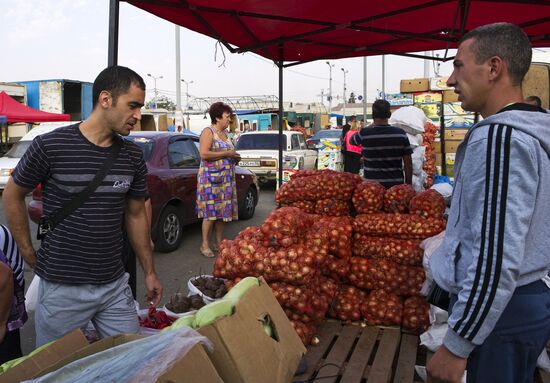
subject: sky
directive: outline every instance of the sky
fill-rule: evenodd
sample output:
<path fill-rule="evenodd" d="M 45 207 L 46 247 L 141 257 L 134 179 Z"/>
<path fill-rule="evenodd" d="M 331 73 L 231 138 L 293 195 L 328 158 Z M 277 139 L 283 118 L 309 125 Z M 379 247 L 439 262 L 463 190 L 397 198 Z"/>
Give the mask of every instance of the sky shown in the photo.
<path fill-rule="evenodd" d="M 99 72 L 107 66 L 108 44 L 109 0 L 0 0 L 0 82 L 52 79 L 67 79 L 92 82 Z M 200 97 L 278 95 L 278 70 L 272 62 L 255 54 L 232 54 L 225 49 L 222 53 L 215 40 L 180 27 L 181 78 L 193 82 L 189 86 L 189 95 Z M 156 80 L 157 94 L 176 99 L 176 63 L 175 28 L 173 24 L 121 1 L 120 8 L 118 63 L 133 69 L 144 78 L 147 88 L 147 101 L 154 96 L 155 81 L 146 74 L 161 78 Z M 284 70 L 284 100 L 298 102 L 320 102 L 322 91 L 327 96 L 329 87 L 329 68 L 324 59 L 316 62 L 291 67 Z M 353 91 L 357 95 L 363 95 L 363 58 L 333 60 L 332 81 L 333 107 L 342 98 L 344 82 L 343 67 L 346 71 L 346 95 Z M 386 93 L 398 92 L 400 80 L 424 77 L 424 60 L 388 55 L 386 59 Z M 373 101 L 382 89 L 382 60 L 379 56 L 367 58 L 367 101 Z M 437 69 L 439 76 L 451 75 L 452 63 L 441 63 Z M 182 105 L 185 101 L 186 87 L 181 81 Z M 430 76 L 434 76 L 436 65 L 433 61 L 430 66 Z M 435 53 L 443 57 L 444 50 Z M 447 56 L 455 55 L 451 49 Z"/>

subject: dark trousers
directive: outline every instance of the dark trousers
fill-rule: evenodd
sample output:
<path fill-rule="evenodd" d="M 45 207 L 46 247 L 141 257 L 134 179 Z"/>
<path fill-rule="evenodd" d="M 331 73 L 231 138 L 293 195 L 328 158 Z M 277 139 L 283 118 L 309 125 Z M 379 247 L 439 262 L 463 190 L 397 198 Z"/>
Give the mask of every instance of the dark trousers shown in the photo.
<path fill-rule="evenodd" d="M 361 154 L 347 151 L 343 153 L 344 159 L 344 171 L 356 174 L 358 174 L 360 169 L 361 163 L 360 165 Z"/>
<path fill-rule="evenodd" d="M 0 344 L 0 365 L 8 361 L 21 357 L 22 353 L 20 341 L 20 330 L 19 329 L 12 331 L 8 331 L 4 339 Z"/>
<path fill-rule="evenodd" d="M 467 383 L 524 383 L 533 382 L 537 360 L 550 337 L 550 290 L 541 280 L 528 285 L 517 288 L 508 304 L 498 321 L 494 329 L 481 346 L 476 347 L 470 355 L 467 364 Z"/>

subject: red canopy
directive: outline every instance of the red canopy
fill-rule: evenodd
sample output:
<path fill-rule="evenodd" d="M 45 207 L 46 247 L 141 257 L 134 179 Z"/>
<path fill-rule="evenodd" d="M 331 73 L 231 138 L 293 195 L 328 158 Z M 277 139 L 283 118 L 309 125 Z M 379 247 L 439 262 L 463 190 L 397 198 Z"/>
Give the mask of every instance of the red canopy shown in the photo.
<path fill-rule="evenodd" d="M 286 66 L 315 60 L 386 54 L 411 55 L 406 52 L 414 52 L 455 48 L 461 35 L 478 26 L 495 22 L 505 21 L 520 25 L 529 36 L 534 47 L 550 46 L 550 0 L 401 0 L 387 1 L 377 0 L 349 1 L 319 0 L 187 0 L 125 0 L 133 5 L 179 25 L 219 40 L 233 53 L 253 52 L 276 61 L 290 62 Z"/>
<path fill-rule="evenodd" d="M 5 92 L 0 92 L 0 115 L 7 116 L 7 123 L 24 122 L 31 123 L 36 122 L 70 121 L 70 114 L 60 114 L 41 111 L 22 104 L 12 98 Z"/>

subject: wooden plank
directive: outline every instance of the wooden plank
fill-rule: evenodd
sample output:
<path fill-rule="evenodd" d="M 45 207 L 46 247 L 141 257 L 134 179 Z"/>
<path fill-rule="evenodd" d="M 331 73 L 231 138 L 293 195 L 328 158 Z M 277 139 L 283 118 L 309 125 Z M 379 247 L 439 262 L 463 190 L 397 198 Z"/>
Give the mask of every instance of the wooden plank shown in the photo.
<path fill-rule="evenodd" d="M 401 334 L 399 329 L 385 329 L 382 336 L 376 355 L 375 359 L 371 368 L 368 373 L 367 379 L 369 383 L 387 383 L 391 377 L 393 361 L 400 341 Z"/>
<path fill-rule="evenodd" d="M 350 359 L 346 366 L 341 382 L 350 383 L 360 383 L 377 339 L 380 329 L 377 327 L 367 327 L 362 333 Z"/>
<path fill-rule="evenodd" d="M 419 341 L 418 336 L 409 334 L 402 334 L 398 360 L 393 382 L 396 383 L 411 383 L 414 379 L 415 370 L 414 369 L 416 361 L 418 344 Z"/>
<path fill-rule="evenodd" d="M 324 321 L 319 328 L 317 333 L 320 341 L 318 345 L 314 346 L 309 346 L 305 355 L 307 369 L 305 373 L 294 377 L 294 381 L 307 381 L 315 372 L 323 356 L 331 345 L 333 339 L 342 328 L 342 323 L 335 321 Z"/>
<path fill-rule="evenodd" d="M 324 383 L 336 382 L 341 371 L 348 354 L 351 350 L 355 340 L 361 329 L 361 327 L 351 325 L 353 326 L 344 326 L 336 341 L 319 370 L 316 380 L 320 380 Z"/>

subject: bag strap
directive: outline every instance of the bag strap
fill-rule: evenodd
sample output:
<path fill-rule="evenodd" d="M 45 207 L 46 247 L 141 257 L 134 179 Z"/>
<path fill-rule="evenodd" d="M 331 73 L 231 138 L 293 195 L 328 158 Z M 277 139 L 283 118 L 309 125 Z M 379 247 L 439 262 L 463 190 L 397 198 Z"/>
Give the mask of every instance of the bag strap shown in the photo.
<path fill-rule="evenodd" d="M 70 201 L 67 205 L 51 214 L 47 219 L 48 228 L 50 232 L 62 221 L 69 215 L 83 204 L 95 191 L 112 167 L 113 164 L 119 153 L 122 146 L 122 139 L 118 137 L 115 137 L 109 156 L 100 168 L 92 181 L 88 184 L 86 188 Z"/>

